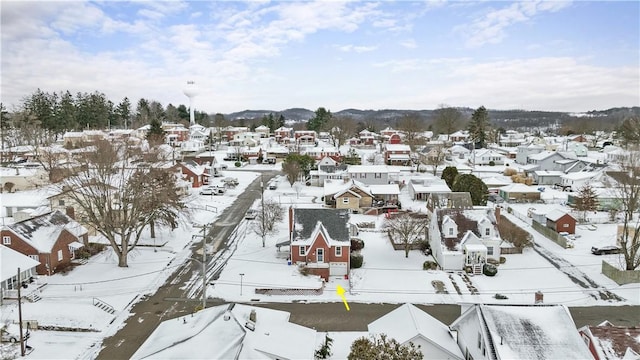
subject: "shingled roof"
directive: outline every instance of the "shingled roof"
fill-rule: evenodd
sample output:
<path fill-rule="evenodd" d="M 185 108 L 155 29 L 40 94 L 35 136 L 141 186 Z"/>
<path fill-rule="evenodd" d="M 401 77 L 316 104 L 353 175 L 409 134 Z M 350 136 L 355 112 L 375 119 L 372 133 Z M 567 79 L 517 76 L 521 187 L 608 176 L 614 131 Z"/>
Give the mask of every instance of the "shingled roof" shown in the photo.
<path fill-rule="evenodd" d="M 349 216 L 349 209 L 335 209 L 313 208 L 294 208 L 293 241 L 300 240 L 306 240 L 311 236 L 318 222 L 321 222 L 331 238 L 336 241 L 350 241 L 348 226 Z"/>

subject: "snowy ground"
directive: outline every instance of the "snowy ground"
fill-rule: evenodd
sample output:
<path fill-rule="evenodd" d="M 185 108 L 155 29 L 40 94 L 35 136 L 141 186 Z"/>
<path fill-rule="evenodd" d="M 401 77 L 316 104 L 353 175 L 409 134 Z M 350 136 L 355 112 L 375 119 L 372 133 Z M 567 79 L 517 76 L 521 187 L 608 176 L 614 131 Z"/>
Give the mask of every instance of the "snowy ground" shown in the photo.
<path fill-rule="evenodd" d="M 600 273 L 601 260 L 618 261 L 617 255 L 595 256 L 588 251 L 592 245 L 612 244 L 616 225 L 599 224 L 595 232 L 579 225 L 575 248 L 564 249 L 534 232 L 526 222 L 510 214 L 512 219 L 534 234 L 535 242 L 543 249 L 563 259 L 594 281 L 603 289 L 608 289 L 625 300 L 617 302 L 604 301 L 591 296 L 594 290 L 581 287 L 533 250 L 528 249 L 521 255 L 506 255 L 507 262 L 501 265 L 495 277 L 468 277 L 464 274 L 422 270 L 422 263 L 429 258 L 418 251 L 411 251 L 407 259 L 402 251 L 395 251 L 381 231 L 361 231 L 360 236 L 366 244 L 363 250 L 364 264 L 361 269 L 353 269 L 351 279 L 333 278 L 325 286 L 324 293 L 316 297 L 304 296 L 272 296 L 255 294 L 255 288 L 318 288 L 321 283 L 318 277 L 301 275 L 275 248 L 275 244 L 287 239 L 287 224 L 282 222 L 277 233 L 267 237 L 263 248 L 261 238 L 251 230 L 251 221 L 243 220 L 237 232 L 240 236 L 236 250 L 214 285 L 208 288 L 207 296 L 223 298 L 228 301 L 311 302 L 340 302 L 335 290 L 338 284 L 348 290 L 346 297 L 350 304 L 387 302 L 394 303 L 445 303 L 478 302 L 533 303 L 535 291 L 543 291 L 545 303 L 559 303 L 571 306 L 640 304 L 640 292 L 637 285 L 619 286 Z M 139 248 L 131 254 L 128 269 L 117 268 L 115 257 L 106 252 L 92 258 L 90 262 L 65 275 L 55 275 L 45 279 L 49 284 L 42 291 L 43 300 L 34 303 L 24 302 L 23 319 L 37 321 L 39 326 L 60 326 L 92 330 L 84 332 L 33 331 L 28 344 L 36 349 L 28 356 L 34 359 L 92 358 L 97 354 L 102 339 L 115 333 L 129 315 L 128 308 L 142 296 L 152 292 L 167 278 L 174 268 L 185 262 L 196 231 L 189 222 L 172 232 L 166 229 L 157 232 L 156 244 L 165 243 L 157 252 L 151 247 Z M 227 171 L 228 175 L 239 178 L 240 185 L 223 196 L 203 196 L 193 193 L 190 206 L 194 210 L 190 222 L 200 224 L 212 222 L 258 175 L 252 169 L 273 169 L 273 166 L 257 165 Z M 277 178 L 277 190 L 264 190 L 265 198 L 277 201 L 284 207 L 297 203 L 320 207 L 323 188 L 305 187 L 299 192 L 282 178 Z M 17 305 L 9 302 L 2 305 L 2 321 L 17 321 Z M 424 202 L 410 201 L 405 189 L 400 196 L 403 207 L 424 211 Z M 94 297 L 116 308 L 115 317 L 93 306 Z M 356 222 L 375 221 L 379 226 L 384 218 L 354 214 Z M 526 218 L 526 212 L 530 205 L 512 205 L 520 218 Z M 0 346 L 1 356 L 16 354 L 15 347 Z M 505 294 L 509 299 L 496 301 L 493 297 L 496 293 Z M 437 291 L 433 282 L 440 282 L 444 289 Z M 145 243 L 152 244 L 153 240 L 146 238 Z M 408 173 L 401 178 L 405 180 L 412 174 Z"/>

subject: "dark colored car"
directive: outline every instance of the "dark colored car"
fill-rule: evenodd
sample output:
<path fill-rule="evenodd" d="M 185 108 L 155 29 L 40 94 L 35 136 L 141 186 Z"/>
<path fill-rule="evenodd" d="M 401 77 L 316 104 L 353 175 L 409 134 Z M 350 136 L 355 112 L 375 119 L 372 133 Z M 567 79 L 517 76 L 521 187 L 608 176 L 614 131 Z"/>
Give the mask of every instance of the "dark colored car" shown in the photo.
<path fill-rule="evenodd" d="M 602 247 L 592 247 L 591 250 L 592 254 L 596 255 L 617 254 L 621 253 L 621 249 L 619 247 L 615 246 L 606 246 Z"/>

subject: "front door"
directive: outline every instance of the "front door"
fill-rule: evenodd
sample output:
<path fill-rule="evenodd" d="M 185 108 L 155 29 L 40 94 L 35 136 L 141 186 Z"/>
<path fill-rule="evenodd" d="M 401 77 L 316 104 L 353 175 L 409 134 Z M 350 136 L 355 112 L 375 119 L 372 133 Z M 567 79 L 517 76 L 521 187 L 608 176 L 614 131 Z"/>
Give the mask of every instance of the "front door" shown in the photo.
<path fill-rule="evenodd" d="M 318 248 L 317 251 L 317 262 L 319 263 L 324 262 L 324 249 L 322 248 Z"/>

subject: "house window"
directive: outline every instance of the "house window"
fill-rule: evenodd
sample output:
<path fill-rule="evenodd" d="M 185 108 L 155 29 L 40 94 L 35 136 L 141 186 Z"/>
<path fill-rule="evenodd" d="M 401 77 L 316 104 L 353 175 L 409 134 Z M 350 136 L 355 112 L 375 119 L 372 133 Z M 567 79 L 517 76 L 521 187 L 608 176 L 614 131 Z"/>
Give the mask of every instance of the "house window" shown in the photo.
<path fill-rule="evenodd" d="M 343 204 L 349 204 L 349 197 L 343 197 Z"/>
<path fill-rule="evenodd" d="M 361 173 L 360 176 L 360 178 L 366 178 L 366 174 L 365 173 Z"/>
<path fill-rule="evenodd" d="M 62 200 L 58 200 L 58 205 L 61 206 L 65 206 L 65 201 L 61 199 Z"/>
<path fill-rule="evenodd" d="M 301 256 L 305 256 L 306 254 L 306 247 L 304 246 L 300 246 L 299 249 L 299 255 Z"/>
<path fill-rule="evenodd" d="M 341 257 L 342 255 L 342 248 L 341 246 L 337 246 L 335 249 L 335 256 L 337 257 Z"/>
<path fill-rule="evenodd" d="M 375 173 L 375 178 L 378 179 L 382 178 L 382 174 L 380 173 Z"/>
<path fill-rule="evenodd" d="M 485 234 L 486 236 L 490 236 L 491 234 L 490 228 L 486 228 L 485 230 Z"/>
<path fill-rule="evenodd" d="M 63 259 L 63 252 L 62 250 L 58 250 L 57 254 L 58 260 L 58 261 L 62 261 Z"/>
<path fill-rule="evenodd" d="M 319 248 L 315 251 L 317 252 L 317 256 L 316 261 L 319 263 L 324 262 L 324 250 L 323 248 Z"/>
<path fill-rule="evenodd" d="M 563 228 L 568 228 L 569 226 L 569 224 L 565 223 L 564 225 L 563 223 Z"/>
<path fill-rule="evenodd" d="M 448 231 L 448 235 L 453 236 L 454 234 L 454 232 L 453 234 L 454 230 L 453 228 L 449 228 Z"/>
<path fill-rule="evenodd" d="M 11 245 L 11 237 L 9 236 L 3 236 L 3 245 Z"/>
<path fill-rule="evenodd" d="M 494 247 L 487 247 L 487 255 L 493 255 L 494 249 Z"/>
<path fill-rule="evenodd" d="M 482 340 L 481 333 L 478 333 L 478 337 L 477 340 L 478 338 L 477 342 L 478 348 L 481 348 L 482 344 Z"/>
<path fill-rule="evenodd" d="M 39 261 L 37 262 L 41 261 L 39 259 L 39 255 L 30 255 L 28 256 L 34 260 Z"/>

